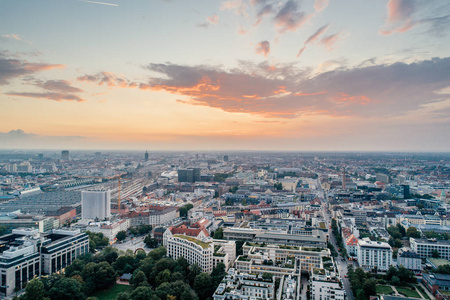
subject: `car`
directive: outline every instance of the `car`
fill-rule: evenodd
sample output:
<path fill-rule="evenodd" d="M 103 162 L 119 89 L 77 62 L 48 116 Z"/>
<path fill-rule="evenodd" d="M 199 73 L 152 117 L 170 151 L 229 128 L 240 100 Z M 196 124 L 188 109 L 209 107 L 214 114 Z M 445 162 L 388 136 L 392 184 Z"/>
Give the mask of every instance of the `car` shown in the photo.
<path fill-rule="evenodd" d="M 345 275 L 345 278 L 347 278 L 347 275 Z"/>

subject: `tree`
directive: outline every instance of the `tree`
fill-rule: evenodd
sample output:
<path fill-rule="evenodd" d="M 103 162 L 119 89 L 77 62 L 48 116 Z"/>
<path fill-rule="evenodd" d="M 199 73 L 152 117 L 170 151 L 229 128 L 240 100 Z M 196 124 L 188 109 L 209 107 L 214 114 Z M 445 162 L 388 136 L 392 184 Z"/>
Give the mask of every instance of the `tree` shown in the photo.
<path fill-rule="evenodd" d="M 377 294 L 376 289 L 377 283 L 376 279 L 372 278 L 367 280 L 366 280 L 363 286 L 366 296 L 366 299 L 370 297 L 371 296 L 376 296 Z"/>
<path fill-rule="evenodd" d="M 433 249 L 431 253 L 433 258 L 439 258 L 440 256 L 440 255 L 439 251 L 435 249 L 434 251 Z"/>
<path fill-rule="evenodd" d="M 267 272 L 263 273 L 262 278 L 268 280 L 272 279 L 273 278 L 273 274 L 269 273 L 265 273 Z"/>
<path fill-rule="evenodd" d="M 116 237 L 118 241 L 122 241 L 126 239 L 127 235 L 126 231 L 122 230 L 124 231 L 119 231 L 116 236 Z"/>
<path fill-rule="evenodd" d="M 130 282 L 136 288 L 139 286 L 143 285 L 144 286 L 148 286 L 148 281 L 146 276 L 143 271 L 139 270 L 136 270 L 131 279 Z"/>
<path fill-rule="evenodd" d="M 209 274 L 205 273 L 201 273 L 195 277 L 194 283 L 193 287 L 200 299 L 207 299 L 212 293 L 212 282 L 211 277 Z"/>
<path fill-rule="evenodd" d="M 149 234 L 145 237 L 144 242 L 148 248 L 156 248 L 158 244 L 157 240 L 151 237 L 151 234 Z"/>
<path fill-rule="evenodd" d="M 129 294 L 125 292 L 122 292 L 118 294 L 116 298 L 116 300 L 128 300 L 130 299 Z"/>
<path fill-rule="evenodd" d="M 282 184 L 283 183 L 279 182 L 274 184 L 274 188 L 277 190 L 282 190 L 283 188 Z"/>
<path fill-rule="evenodd" d="M 213 238 L 216 239 L 223 239 L 223 227 L 221 227 L 217 229 L 214 233 Z"/>
<path fill-rule="evenodd" d="M 147 225 L 143 224 L 145 225 L 141 225 L 137 228 L 139 233 L 140 234 L 142 235 L 150 233 L 152 230 L 152 225 Z"/>
<path fill-rule="evenodd" d="M 135 300 L 157 300 L 158 298 L 155 293 L 150 287 L 144 286 L 138 286 L 130 295 L 130 299 Z"/>
<path fill-rule="evenodd" d="M 156 261 L 159 260 L 167 254 L 167 250 L 163 247 L 162 246 L 155 249 L 153 250 L 148 253 L 148 257 L 149 257 Z"/>
<path fill-rule="evenodd" d="M 21 298 L 21 300 L 41 300 L 45 297 L 46 293 L 44 286 L 44 285 L 38 278 L 34 278 L 28 282 L 26 286 L 24 295 Z"/>
<path fill-rule="evenodd" d="M 201 269 L 199 265 L 196 263 L 189 267 L 189 273 L 188 278 L 191 285 L 191 287 L 194 283 L 196 277 L 201 273 Z"/>
<path fill-rule="evenodd" d="M 390 282 L 391 282 L 392 285 L 397 286 L 401 284 L 401 282 L 398 276 L 393 276 Z"/>
<path fill-rule="evenodd" d="M 232 187 L 231 187 L 229 191 L 233 194 L 235 194 L 239 188 L 238 186 L 234 186 Z"/>
<path fill-rule="evenodd" d="M 81 300 L 86 298 L 81 289 L 81 284 L 77 281 L 71 278 L 63 278 L 63 277 L 57 280 L 49 292 L 49 295 L 52 300 L 58 300 L 62 299 L 67 300 Z"/>
<path fill-rule="evenodd" d="M 170 282 L 171 280 L 171 271 L 168 269 L 163 270 L 165 271 L 159 272 L 159 273 L 156 277 L 155 281 L 157 286 L 158 286 L 165 282 Z"/>
<path fill-rule="evenodd" d="M 421 236 L 419 231 L 415 227 L 411 226 L 406 230 L 406 235 L 410 238 L 420 238 L 420 236 Z"/>
<path fill-rule="evenodd" d="M 218 263 L 216 267 L 214 267 L 212 271 L 211 276 L 213 283 L 214 290 L 215 290 L 222 280 L 226 274 L 225 267 L 226 266 L 222 263 Z"/>

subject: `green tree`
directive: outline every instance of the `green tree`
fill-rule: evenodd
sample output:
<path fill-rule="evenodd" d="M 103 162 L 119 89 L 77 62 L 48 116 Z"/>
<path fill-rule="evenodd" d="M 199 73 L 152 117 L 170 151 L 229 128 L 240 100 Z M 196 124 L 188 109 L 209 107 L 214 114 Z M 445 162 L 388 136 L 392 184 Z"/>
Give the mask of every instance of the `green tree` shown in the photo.
<path fill-rule="evenodd" d="M 165 271 L 159 272 L 160 273 L 156 276 L 156 280 L 155 281 L 157 286 L 158 286 L 165 282 L 170 282 L 171 280 L 171 271 L 168 269 L 163 270 Z"/>
<path fill-rule="evenodd" d="M 141 285 L 146 286 L 148 285 L 148 281 L 146 276 L 144 272 L 140 270 L 136 270 L 131 279 L 130 282 L 136 288 Z"/>
<path fill-rule="evenodd" d="M 124 231 L 119 231 L 116 236 L 116 237 L 118 241 L 122 241 L 126 239 L 127 235 L 126 231 L 122 230 Z"/>
<path fill-rule="evenodd" d="M 145 225 L 140 225 L 138 228 L 139 235 L 140 234 L 142 235 L 150 233 L 152 230 L 152 225 L 147 225 L 143 224 Z"/>
<path fill-rule="evenodd" d="M 282 184 L 283 183 L 279 182 L 274 184 L 274 188 L 277 190 L 282 190 L 283 188 Z"/>
<path fill-rule="evenodd" d="M 187 204 L 179 208 L 179 211 L 180 217 L 184 218 L 187 217 L 188 213 L 189 210 L 193 208 L 193 205 L 191 204 Z"/>
<path fill-rule="evenodd" d="M 81 284 L 77 281 L 71 278 L 66 278 L 62 277 L 54 283 L 53 287 L 49 290 L 49 295 L 52 300 L 58 300 L 62 299 L 67 300 L 81 300 L 86 298 L 81 289 Z"/>
<path fill-rule="evenodd" d="M 433 258 L 439 258 L 440 256 L 440 255 L 439 251 L 435 249 L 434 251 L 433 249 L 431 253 Z"/>
<path fill-rule="evenodd" d="M 273 278 L 273 274 L 269 273 L 265 273 L 267 272 L 263 273 L 262 278 L 268 280 L 272 279 Z"/>
<path fill-rule="evenodd" d="M 372 278 L 365 281 L 363 287 L 364 290 L 366 295 L 366 299 L 367 299 L 371 296 L 376 296 L 377 294 L 376 289 L 377 283 L 376 279 Z"/>
<path fill-rule="evenodd" d="M 193 287 L 200 299 L 206 299 L 211 296 L 214 291 L 212 291 L 212 280 L 210 275 L 206 273 L 201 273 L 195 277 L 194 283 Z"/>
<path fill-rule="evenodd" d="M 231 187 L 229 191 L 233 194 L 235 194 L 239 188 L 238 186 L 234 186 L 232 187 Z"/>
<path fill-rule="evenodd" d="M 158 244 L 157 240 L 151 237 L 151 234 L 149 234 L 145 237 L 144 242 L 148 248 L 156 248 Z"/>
<path fill-rule="evenodd" d="M 125 292 L 122 292 L 118 294 L 116 298 L 116 300 L 128 300 L 130 299 L 130 295 L 129 294 Z"/>
<path fill-rule="evenodd" d="M 196 263 L 189 267 L 189 274 L 188 278 L 191 285 L 191 287 L 194 283 L 196 277 L 200 274 L 201 274 L 201 270 L 200 266 Z"/>
<path fill-rule="evenodd" d="M 148 253 L 148 257 L 149 257 L 156 261 L 161 259 L 162 258 L 167 254 L 167 250 L 163 247 L 162 246 L 155 249 L 153 250 Z"/>
<path fill-rule="evenodd" d="M 393 276 L 390 282 L 391 282 L 391 284 L 395 286 L 399 286 L 401 283 L 401 282 L 398 276 Z"/>
<path fill-rule="evenodd" d="M 215 290 L 225 276 L 226 275 L 225 266 L 223 263 L 218 263 L 216 267 L 214 267 L 211 273 L 211 276 L 213 284 L 213 289 Z"/>
<path fill-rule="evenodd" d="M 223 227 L 221 227 L 217 229 L 214 233 L 213 238 L 216 239 L 223 239 Z"/>
<path fill-rule="evenodd" d="M 408 238 L 419 238 L 421 237 L 420 232 L 417 230 L 418 229 L 412 226 L 411 226 L 406 230 L 406 234 Z"/>
<path fill-rule="evenodd" d="M 44 286 L 44 285 L 38 278 L 34 278 L 28 282 L 26 286 L 24 295 L 19 299 L 23 300 L 41 300 L 46 296 L 46 292 Z"/>
<path fill-rule="evenodd" d="M 133 300 L 157 300 L 158 298 L 155 293 L 150 287 L 144 286 L 140 286 L 133 290 L 133 291 L 130 295 L 130 299 Z"/>

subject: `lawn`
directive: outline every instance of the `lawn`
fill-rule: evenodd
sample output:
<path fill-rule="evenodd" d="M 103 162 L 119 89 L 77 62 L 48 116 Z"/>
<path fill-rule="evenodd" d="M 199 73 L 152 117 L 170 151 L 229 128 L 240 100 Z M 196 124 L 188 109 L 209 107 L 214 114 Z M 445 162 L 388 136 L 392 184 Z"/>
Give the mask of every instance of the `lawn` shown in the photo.
<path fill-rule="evenodd" d="M 407 297 L 416 298 L 421 298 L 421 297 L 417 292 L 414 288 L 414 290 L 410 290 L 412 289 L 408 287 L 396 287 L 397 291 Z"/>
<path fill-rule="evenodd" d="M 377 295 L 378 294 L 389 294 L 393 292 L 393 288 L 392 290 L 391 286 L 383 285 L 378 285 L 376 288 Z"/>
<path fill-rule="evenodd" d="M 425 296 L 425 299 L 430 300 L 432 299 L 428 296 L 428 295 L 423 289 L 421 286 L 417 285 L 415 286 L 418 291 L 423 295 L 424 298 Z"/>
<path fill-rule="evenodd" d="M 100 300 L 115 300 L 118 294 L 122 292 L 131 292 L 132 288 L 132 286 L 126 285 L 116 284 L 107 290 L 96 292 L 93 296 L 97 297 Z"/>

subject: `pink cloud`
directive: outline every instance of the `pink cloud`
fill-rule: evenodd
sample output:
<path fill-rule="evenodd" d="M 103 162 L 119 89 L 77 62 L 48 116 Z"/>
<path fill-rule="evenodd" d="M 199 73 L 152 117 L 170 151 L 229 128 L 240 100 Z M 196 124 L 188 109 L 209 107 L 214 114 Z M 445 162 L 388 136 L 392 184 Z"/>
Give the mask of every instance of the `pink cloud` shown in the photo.
<path fill-rule="evenodd" d="M 338 40 L 341 33 L 342 32 L 340 32 L 330 35 L 327 36 L 321 39 L 320 43 L 326 47 L 329 52 L 333 50 L 336 42 Z"/>
<path fill-rule="evenodd" d="M 314 7 L 314 8 L 317 12 L 321 12 L 322 11 L 328 6 L 329 2 L 329 0 L 315 0 Z"/>
<path fill-rule="evenodd" d="M 270 43 L 267 41 L 262 41 L 258 43 L 255 50 L 257 54 L 261 54 L 267 58 L 270 52 Z"/>
<path fill-rule="evenodd" d="M 30 93 L 26 92 L 20 93 L 12 92 L 10 93 L 6 93 L 6 95 L 13 96 L 26 97 L 31 98 L 44 99 L 51 100 L 59 102 L 64 101 L 71 101 L 82 102 L 86 101 L 86 100 L 76 95 L 70 94 L 50 92 L 42 93 L 34 93 L 30 92 Z"/>
<path fill-rule="evenodd" d="M 209 22 L 214 25 L 217 25 L 219 22 L 219 16 L 215 14 L 213 15 L 208 17 L 207 20 Z"/>
<path fill-rule="evenodd" d="M 385 24 L 385 29 L 380 30 L 380 33 L 384 35 L 389 35 L 395 33 L 401 33 L 406 32 L 412 29 L 418 22 L 413 20 L 412 16 L 415 12 L 415 8 L 414 1 L 410 0 L 389 0 L 387 7 L 388 15 Z"/>
<path fill-rule="evenodd" d="M 329 24 L 325 25 L 320 28 L 310 36 L 308 38 L 304 43 L 304 45 L 299 51 L 297 55 L 297 59 L 303 53 L 306 48 L 306 47 L 308 44 L 312 44 L 327 30 L 329 26 Z"/>
<path fill-rule="evenodd" d="M 123 87 L 121 88 L 127 87 L 131 88 L 139 86 L 134 82 L 130 81 L 127 79 L 123 77 L 110 72 L 102 72 L 92 75 L 87 75 L 81 76 L 77 78 L 79 81 L 83 81 L 96 83 L 100 85 L 104 84 L 111 87 Z"/>

